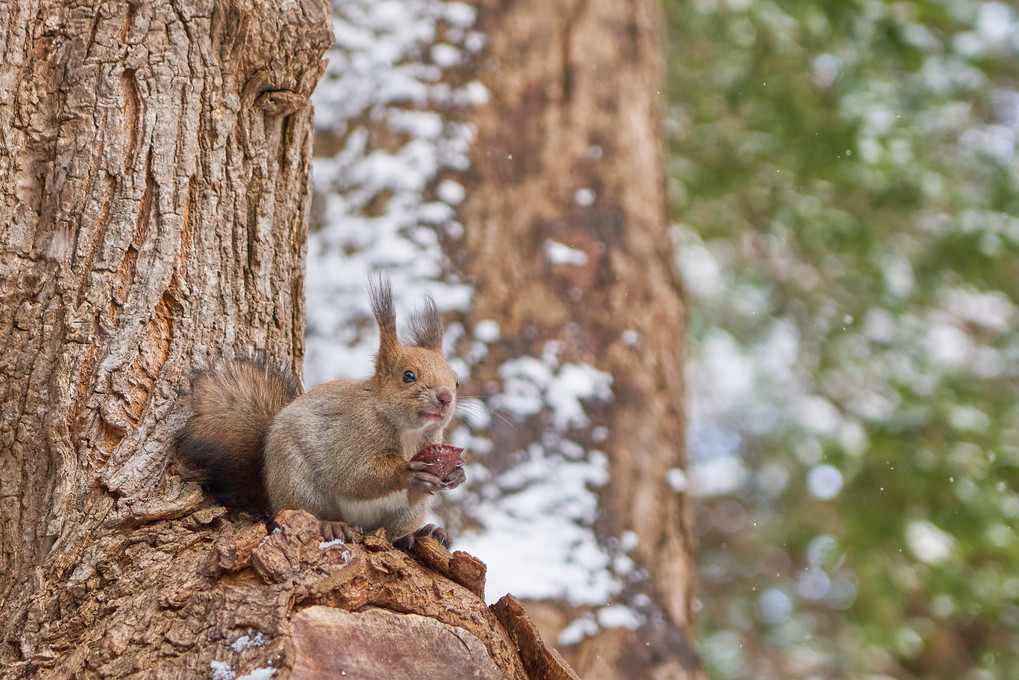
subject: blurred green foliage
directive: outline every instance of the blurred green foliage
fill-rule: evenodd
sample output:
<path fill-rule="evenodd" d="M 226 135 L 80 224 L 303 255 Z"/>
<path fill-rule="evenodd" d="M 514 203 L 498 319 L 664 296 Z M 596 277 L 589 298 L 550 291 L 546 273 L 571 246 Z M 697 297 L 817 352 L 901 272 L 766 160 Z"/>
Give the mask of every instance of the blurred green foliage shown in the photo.
<path fill-rule="evenodd" d="M 1019 678 L 1019 184 L 1019 17 L 1009 5 L 963 0 L 882 2 L 858 0 L 666 0 L 671 191 L 682 265 L 691 296 L 694 361 L 689 374 L 692 405 L 690 488 L 698 495 L 701 648 L 712 678 Z"/>

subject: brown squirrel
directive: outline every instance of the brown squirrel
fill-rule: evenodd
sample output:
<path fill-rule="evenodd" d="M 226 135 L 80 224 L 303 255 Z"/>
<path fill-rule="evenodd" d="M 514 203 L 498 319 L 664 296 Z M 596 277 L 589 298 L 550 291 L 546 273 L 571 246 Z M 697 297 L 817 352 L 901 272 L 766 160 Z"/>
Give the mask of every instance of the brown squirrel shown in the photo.
<path fill-rule="evenodd" d="M 402 344 L 397 336 L 391 285 L 386 277 L 378 276 L 369 282 L 371 307 L 381 333 L 374 376 L 365 380 L 338 380 L 320 385 L 301 395 L 295 378 L 288 372 L 270 369 L 261 361 L 237 361 L 219 364 L 198 374 L 191 385 L 190 405 L 194 413 L 178 437 L 178 451 L 188 460 L 205 470 L 208 488 L 224 503 L 267 511 L 271 518 L 282 509 L 304 509 L 322 520 L 323 537 L 356 540 L 361 532 L 384 527 L 389 538 L 402 547 L 410 547 L 420 536 L 431 536 L 448 548 L 451 542 L 447 532 L 433 525 L 422 526 L 434 493 L 460 485 L 466 478 L 461 464 L 440 480 L 423 462 L 410 460 L 423 447 L 441 442 L 456 407 L 457 376 L 442 354 L 443 323 L 431 297 L 411 322 L 412 344 Z"/>

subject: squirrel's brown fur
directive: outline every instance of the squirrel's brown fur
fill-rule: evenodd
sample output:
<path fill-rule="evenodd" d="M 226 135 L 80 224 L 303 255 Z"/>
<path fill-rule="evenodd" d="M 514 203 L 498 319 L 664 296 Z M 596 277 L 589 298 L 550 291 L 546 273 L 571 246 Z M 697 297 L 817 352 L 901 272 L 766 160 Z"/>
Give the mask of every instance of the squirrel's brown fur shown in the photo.
<path fill-rule="evenodd" d="M 219 363 L 197 373 L 186 403 L 194 413 L 178 436 L 177 449 L 189 460 L 206 473 L 208 489 L 224 504 L 251 510 L 264 510 L 268 505 L 264 482 L 263 459 L 265 437 L 276 415 L 301 393 L 293 373 L 272 367 L 262 358 Z"/>
<path fill-rule="evenodd" d="M 463 482 L 462 467 L 440 480 L 410 458 L 425 445 L 440 443 L 455 409 L 457 378 L 442 354 L 442 322 L 434 303 L 430 298 L 411 324 L 414 345 L 405 345 L 398 340 L 389 280 L 379 276 L 369 285 L 372 308 L 381 333 L 374 375 L 366 380 L 340 380 L 323 384 L 298 397 L 297 382 L 256 362 L 221 363 L 195 378 L 190 405 L 195 412 L 178 439 L 182 455 L 208 471 L 211 489 L 221 499 L 235 505 L 260 506 L 274 514 L 282 509 L 304 509 L 324 520 L 360 526 L 366 530 L 385 527 L 390 538 L 405 536 L 420 529 L 434 493 Z"/>

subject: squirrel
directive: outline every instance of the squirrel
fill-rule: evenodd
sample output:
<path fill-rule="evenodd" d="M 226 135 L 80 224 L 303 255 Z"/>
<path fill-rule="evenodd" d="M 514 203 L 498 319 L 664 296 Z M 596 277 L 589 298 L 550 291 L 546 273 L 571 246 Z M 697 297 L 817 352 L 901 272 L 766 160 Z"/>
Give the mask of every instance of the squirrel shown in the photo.
<path fill-rule="evenodd" d="M 272 518 L 282 509 L 304 509 L 320 519 L 324 538 L 357 541 L 361 533 L 383 527 L 393 544 L 408 549 L 421 536 L 430 536 L 449 548 L 452 540 L 444 530 L 433 525 L 422 526 L 434 493 L 459 486 L 466 478 L 461 464 L 442 479 L 429 472 L 427 463 L 410 459 L 424 446 L 441 443 L 456 408 L 458 378 L 442 353 L 443 324 L 434 300 L 430 296 L 411 322 L 411 345 L 398 340 L 391 285 L 387 277 L 379 275 L 369 281 L 370 304 L 381 334 L 372 377 L 364 380 L 339 380 L 322 384 L 302 394 L 292 373 L 269 368 L 264 361 L 244 360 L 220 363 L 195 375 L 189 399 L 193 413 L 177 438 L 177 448 L 182 457 L 205 471 L 208 488 L 222 503 L 264 511 Z"/>

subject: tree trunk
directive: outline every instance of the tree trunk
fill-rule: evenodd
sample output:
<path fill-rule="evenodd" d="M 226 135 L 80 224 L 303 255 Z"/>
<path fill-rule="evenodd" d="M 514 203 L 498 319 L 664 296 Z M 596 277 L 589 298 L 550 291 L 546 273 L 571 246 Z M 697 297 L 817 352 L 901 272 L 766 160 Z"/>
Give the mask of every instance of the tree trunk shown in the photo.
<path fill-rule="evenodd" d="M 84 645 L 68 660 L 56 645 L 78 645 L 98 612 L 81 609 L 92 601 L 107 622 L 131 615 L 129 602 L 100 604 L 110 580 L 120 571 L 151 586 L 155 573 L 135 562 L 172 554 L 154 550 L 156 528 L 196 507 L 199 490 L 165 474 L 170 444 L 181 422 L 176 393 L 197 359 L 258 347 L 300 366 L 304 318 L 302 292 L 311 128 L 308 97 L 322 70 L 321 55 L 332 37 L 323 4 L 306 1 L 303 11 L 262 9 L 259 3 L 43 3 L 26 1 L 5 4 L 0 13 L 3 53 L 0 95 L 2 229 L 0 335 L 2 553 L 0 567 L 3 641 L 0 665 L 27 668 L 64 661 L 68 672 L 82 668 Z M 136 605 L 152 595 L 118 585 Z"/>
<path fill-rule="evenodd" d="M 467 666 L 491 678 L 521 678 L 536 662 L 566 668 L 524 625 L 484 606 L 484 566 L 424 540 L 413 557 L 394 550 L 383 537 L 371 536 L 355 547 L 322 543 L 317 520 L 302 512 L 283 513 L 273 534 L 254 518 L 213 505 L 195 485 L 169 469 L 173 439 L 185 416 L 177 398 L 197 361 L 258 351 L 301 368 L 304 322 L 302 292 L 312 129 L 308 98 L 323 70 L 321 56 L 333 39 L 327 5 L 316 0 L 269 4 L 249 2 L 99 3 L 97 7 L 24 1 L 0 7 L 3 53 L 0 89 L 2 236 L 0 243 L 0 612 L 0 676 L 93 678 L 270 676 L 319 677 L 341 671 L 365 678 L 382 656 L 407 678 L 438 668 L 433 677 L 462 677 Z M 327 635 L 346 630 L 349 641 L 338 652 Z M 408 641 L 406 648 L 380 647 L 379 640 Z M 521 659 L 516 646 L 535 650 L 533 659 Z M 366 609 L 423 614 L 425 620 Z"/>
<path fill-rule="evenodd" d="M 485 319 L 499 320 L 501 340 L 488 345 L 488 357 L 473 371 L 474 387 L 506 379 L 505 365 L 521 356 L 543 357 L 554 346 L 559 364 L 588 364 L 611 375 L 612 402 L 588 408 L 595 415 L 587 428 L 570 428 L 564 435 L 591 451 L 605 451 L 609 456 L 608 480 L 600 493 L 597 535 L 608 551 L 636 535 L 636 547 L 627 555 L 648 578 L 619 577 L 625 582 L 617 599 L 639 612 L 638 629 L 603 628 L 562 650 L 583 678 L 703 678 L 693 641 L 692 600 L 694 582 L 690 502 L 685 490 L 684 405 L 685 305 L 669 233 L 662 120 L 662 16 L 656 1 L 570 0 L 499 3 L 482 0 L 477 26 L 490 40 L 476 73 L 492 95 L 488 105 L 476 108 L 469 119 L 477 130 L 460 218 L 465 223 L 463 266 L 477 286 L 468 328 Z M 512 430 L 503 427 L 486 462 L 496 470 L 513 465 L 510 458 L 547 437 L 551 423 L 546 409 Z M 551 640 L 582 611 L 566 606 L 528 604 Z"/>

